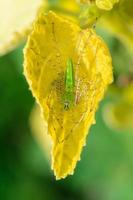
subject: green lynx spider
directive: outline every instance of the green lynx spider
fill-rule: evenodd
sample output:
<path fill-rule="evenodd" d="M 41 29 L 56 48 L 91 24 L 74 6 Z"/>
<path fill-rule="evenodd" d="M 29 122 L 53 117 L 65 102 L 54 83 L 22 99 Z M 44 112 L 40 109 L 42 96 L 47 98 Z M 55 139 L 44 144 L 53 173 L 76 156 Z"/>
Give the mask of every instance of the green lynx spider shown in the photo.
<path fill-rule="evenodd" d="M 75 86 L 75 80 L 74 73 L 73 62 L 71 58 L 68 58 L 67 61 L 67 66 L 65 74 L 65 90 L 64 94 L 65 92 L 64 97 L 64 109 L 66 110 L 70 109 L 70 107 L 74 104 L 75 96 L 74 92 Z"/>

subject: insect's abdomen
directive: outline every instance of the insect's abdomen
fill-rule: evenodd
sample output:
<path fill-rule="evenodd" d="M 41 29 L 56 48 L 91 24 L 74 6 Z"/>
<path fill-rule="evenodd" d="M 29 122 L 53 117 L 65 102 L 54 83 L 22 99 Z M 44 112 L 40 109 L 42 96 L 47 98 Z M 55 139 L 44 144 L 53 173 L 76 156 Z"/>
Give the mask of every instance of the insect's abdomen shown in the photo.
<path fill-rule="evenodd" d="M 65 103 L 67 103 L 69 108 L 70 108 L 70 105 L 73 104 L 74 100 L 74 89 L 75 85 L 74 72 L 73 63 L 71 58 L 68 58 L 67 63 L 66 71 L 65 76 Z"/>
<path fill-rule="evenodd" d="M 71 58 L 68 58 L 67 63 L 66 75 L 65 79 L 66 77 L 65 83 L 66 91 L 70 91 L 71 92 L 74 88 L 74 74 L 73 63 Z"/>

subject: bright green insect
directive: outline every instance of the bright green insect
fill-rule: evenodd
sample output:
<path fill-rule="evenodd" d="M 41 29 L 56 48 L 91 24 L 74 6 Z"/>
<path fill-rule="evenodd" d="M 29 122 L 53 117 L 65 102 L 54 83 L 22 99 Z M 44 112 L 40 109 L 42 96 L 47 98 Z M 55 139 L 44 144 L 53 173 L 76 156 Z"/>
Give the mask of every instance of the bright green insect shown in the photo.
<path fill-rule="evenodd" d="M 74 106 L 75 96 L 74 92 L 75 88 L 75 82 L 74 71 L 73 62 L 71 58 L 69 58 L 68 57 L 67 62 L 66 66 L 67 64 L 65 75 L 65 85 L 64 100 L 64 108 L 65 110 L 69 110 L 70 109 L 73 104 Z"/>

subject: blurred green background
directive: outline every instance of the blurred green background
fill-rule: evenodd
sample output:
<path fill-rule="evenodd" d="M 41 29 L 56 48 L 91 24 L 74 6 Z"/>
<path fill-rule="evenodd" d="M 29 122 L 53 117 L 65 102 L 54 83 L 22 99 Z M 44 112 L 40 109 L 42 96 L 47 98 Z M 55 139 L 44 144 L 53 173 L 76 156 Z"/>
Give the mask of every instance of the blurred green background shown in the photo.
<path fill-rule="evenodd" d="M 120 130 L 116 131 L 108 127 L 103 120 L 103 111 L 104 105 L 108 102 L 112 102 L 112 94 L 108 91 L 105 98 L 101 103 L 96 116 L 96 125 L 92 126 L 90 133 L 87 139 L 87 144 L 82 153 L 81 161 L 77 165 L 74 175 L 69 177 L 64 180 L 56 181 L 50 168 L 50 165 L 41 148 L 32 135 L 29 123 L 29 116 L 34 105 L 34 101 L 23 74 L 23 45 L 12 52 L 0 58 L 0 200 L 76 200 L 133 200 L 133 130 Z M 114 69 L 115 83 L 120 73 L 128 75 L 128 66 L 130 66 L 130 62 L 129 55 L 123 45 L 118 40 L 102 30 L 98 30 L 99 34 L 101 34 L 109 45 L 113 59 Z M 126 113 L 122 113 L 124 116 Z"/>

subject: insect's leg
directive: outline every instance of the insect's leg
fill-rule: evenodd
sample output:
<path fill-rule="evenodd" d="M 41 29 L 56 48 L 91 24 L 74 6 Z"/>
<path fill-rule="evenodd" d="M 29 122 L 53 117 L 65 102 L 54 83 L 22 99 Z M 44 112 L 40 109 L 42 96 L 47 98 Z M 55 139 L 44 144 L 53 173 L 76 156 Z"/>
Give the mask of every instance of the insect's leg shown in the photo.
<path fill-rule="evenodd" d="M 78 102 L 79 102 L 80 90 L 79 86 L 81 81 L 79 79 L 77 82 L 76 88 L 75 101 L 75 107 Z"/>
<path fill-rule="evenodd" d="M 47 105 L 49 109 L 49 113 L 48 126 L 48 130 L 50 127 L 50 123 L 52 127 L 52 128 L 54 131 L 55 133 L 57 131 L 57 128 L 56 125 L 57 127 L 56 122 L 60 127 L 62 129 L 63 128 L 61 124 L 60 126 L 60 124 L 59 118 L 56 117 L 55 108 L 54 110 L 54 105 L 51 105 L 51 99 L 53 95 L 52 90 L 51 93 L 48 98 L 47 101 Z M 60 142 L 56 134 L 55 135 L 55 137 L 59 144 L 59 142 Z"/>
<path fill-rule="evenodd" d="M 81 49 L 77 54 L 79 54 L 79 57 L 77 61 L 76 66 L 75 67 L 77 72 L 78 67 L 79 68 L 82 56 L 86 47 L 89 42 L 90 39 L 92 35 L 92 33 L 89 33 L 88 38 L 87 36 L 85 43 L 83 40 L 83 36 L 85 36 L 85 32 L 84 34 L 85 31 L 83 30 L 78 34 L 82 35 L 80 37 L 80 42 L 78 43 L 78 47 L 76 48 L 80 49 L 80 47 L 83 41 L 84 44 L 82 48 Z"/>
<path fill-rule="evenodd" d="M 48 124 L 50 124 L 54 130 L 55 132 L 59 132 L 58 131 L 59 128 L 62 132 L 63 128 L 63 117 L 59 115 L 57 115 L 56 107 L 55 106 L 53 101 L 52 103 L 52 99 L 54 98 L 57 98 L 57 102 L 58 100 L 59 102 L 63 100 L 61 99 L 62 91 L 62 80 L 58 79 L 56 79 L 58 80 L 54 82 L 51 89 L 51 92 L 47 99 L 47 103 L 49 110 L 49 115 Z M 60 142 L 58 137 L 57 137 L 57 133 L 55 136 L 56 140 L 57 139 L 58 143 Z M 64 75 L 60 74 L 59 73 L 59 77 Z M 55 97 L 54 96 L 55 94 Z"/>
<path fill-rule="evenodd" d="M 79 100 L 77 99 L 79 99 L 79 95 L 80 81 L 78 79 L 78 70 L 80 66 L 80 61 L 81 63 L 82 56 L 89 41 L 92 35 L 93 34 L 89 32 L 89 33 L 88 37 L 87 37 L 85 42 L 81 50 L 78 52 L 79 56 L 78 60 L 75 67 L 75 80 L 77 80 L 76 89 L 75 102 L 75 106 Z M 80 46 L 83 41 L 83 36 L 85 35 L 84 30 L 80 32 L 80 42 L 78 44 L 78 48 L 80 48 Z"/>
<path fill-rule="evenodd" d="M 81 84 L 81 80 L 77 80 L 76 92 L 75 99 L 75 105 L 79 102 L 81 95 L 82 97 L 82 91 L 81 93 L 79 85 Z M 92 67 L 96 58 L 97 53 L 99 45 L 100 44 L 97 44 L 95 54 L 92 61 L 91 62 Z"/>

